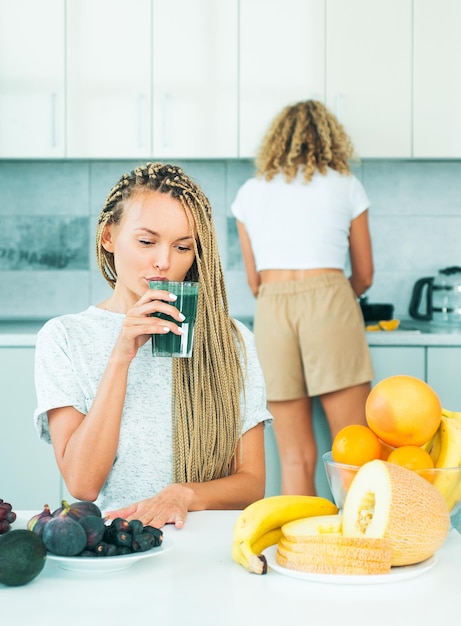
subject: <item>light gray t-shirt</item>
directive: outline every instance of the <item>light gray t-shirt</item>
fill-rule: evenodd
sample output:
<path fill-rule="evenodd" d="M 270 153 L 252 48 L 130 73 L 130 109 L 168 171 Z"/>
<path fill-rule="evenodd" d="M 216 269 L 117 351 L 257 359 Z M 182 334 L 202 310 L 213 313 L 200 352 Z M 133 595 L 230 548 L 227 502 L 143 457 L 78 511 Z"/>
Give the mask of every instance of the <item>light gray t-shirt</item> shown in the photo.
<path fill-rule="evenodd" d="M 138 351 L 130 366 L 118 448 L 113 468 L 96 501 L 102 510 L 115 509 L 155 494 L 172 482 L 172 415 L 171 410 L 172 358 L 151 356 L 151 341 L 147 341 Z M 34 422 L 40 438 L 51 444 L 48 426 L 47 410 L 71 405 L 84 415 L 88 413 L 126 315 L 109 312 L 91 305 L 87 310 L 77 314 L 69 314 L 49 320 L 38 333 L 36 348 L 35 375 L 37 406 L 34 415 Z M 265 385 L 256 352 L 253 335 L 244 325 L 236 321 L 245 342 L 247 357 L 245 403 L 241 397 L 242 434 L 259 423 L 272 419 L 266 408 Z"/>

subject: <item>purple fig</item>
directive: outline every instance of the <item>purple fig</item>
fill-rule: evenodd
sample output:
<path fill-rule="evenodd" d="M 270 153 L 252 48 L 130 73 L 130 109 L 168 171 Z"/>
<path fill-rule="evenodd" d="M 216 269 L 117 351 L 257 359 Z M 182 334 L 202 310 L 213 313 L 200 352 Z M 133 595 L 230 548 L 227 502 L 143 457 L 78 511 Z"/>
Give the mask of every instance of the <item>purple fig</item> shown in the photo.
<path fill-rule="evenodd" d="M 45 504 L 43 511 L 33 516 L 28 520 L 27 525 L 27 529 L 34 532 L 36 534 L 41 537 L 43 532 L 43 528 L 48 521 L 52 519 L 52 513 L 50 508 L 48 504 Z"/>
<path fill-rule="evenodd" d="M 102 540 L 106 527 L 103 519 L 96 515 L 87 515 L 79 520 L 80 525 L 84 528 L 87 538 L 86 548 L 92 549 Z"/>
<path fill-rule="evenodd" d="M 93 515 L 97 516 L 102 517 L 101 511 L 97 505 L 93 502 L 87 501 L 76 501 L 69 504 L 66 500 L 62 500 L 62 506 L 55 510 L 52 515 L 54 517 L 60 514 L 64 509 L 68 510 L 68 514 L 74 519 L 78 521 L 84 517 L 89 515 Z"/>
<path fill-rule="evenodd" d="M 57 555 L 66 556 L 75 556 L 81 553 L 85 549 L 87 541 L 87 536 L 85 531 L 78 521 L 72 518 L 69 513 L 69 507 L 67 504 L 60 513 L 47 522 L 43 530 L 42 538 L 47 550 Z"/>

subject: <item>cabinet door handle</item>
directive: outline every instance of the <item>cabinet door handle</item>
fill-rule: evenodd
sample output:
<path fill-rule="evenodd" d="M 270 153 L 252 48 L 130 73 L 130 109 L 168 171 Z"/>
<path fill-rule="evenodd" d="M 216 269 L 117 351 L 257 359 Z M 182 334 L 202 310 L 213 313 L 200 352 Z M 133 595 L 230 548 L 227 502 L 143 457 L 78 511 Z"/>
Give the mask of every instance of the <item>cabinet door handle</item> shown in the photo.
<path fill-rule="evenodd" d="M 138 122 L 137 126 L 138 140 L 138 147 L 142 148 L 146 145 L 145 138 L 145 108 L 146 98 L 145 94 L 139 94 L 137 101 L 137 116 Z"/>
<path fill-rule="evenodd" d="M 166 93 L 163 93 L 161 97 L 161 121 L 162 119 L 161 128 L 161 139 L 162 145 L 165 149 L 168 145 L 169 141 L 168 142 L 169 137 L 168 130 L 168 112 L 170 96 Z"/>
<path fill-rule="evenodd" d="M 339 92 L 336 94 L 335 101 L 335 115 L 340 122 L 342 122 L 341 117 L 341 104 L 344 97 L 344 93 Z"/>
<path fill-rule="evenodd" d="M 51 147 L 55 148 L 57 145 L 57 94 L 53 92 L 51 95 L 50 106 L 51 121 L 50 128 L 51 133 L 50 134 L 51 143 Z"/>

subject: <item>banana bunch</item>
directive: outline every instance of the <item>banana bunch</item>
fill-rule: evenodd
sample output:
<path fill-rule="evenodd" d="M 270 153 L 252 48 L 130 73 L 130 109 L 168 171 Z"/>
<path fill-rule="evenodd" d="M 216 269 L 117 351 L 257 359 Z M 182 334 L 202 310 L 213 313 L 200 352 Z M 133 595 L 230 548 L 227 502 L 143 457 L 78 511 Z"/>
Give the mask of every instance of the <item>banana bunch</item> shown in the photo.
<path fill-rule="evenodd" d="M 282 534 L 281 526 L 290 521 L 297 519 L 323 515 L 337 514 L 338 509 L 334 503 L 327 499 L 317 496 L 287 495 L 280 495 L 264 498 L 256 501 L 244 509 L 236 520 L 233 530 L 232 559 L 252 573 L 263 574 L 267 573 L 267 562 L 265 557 L 262 553 L 267 547 L 277 544 Z"/>
<path fill-rule="evenodd" d="M 435 468 L 451 468 L 461 466 L 461 412 L 451 411 L 447 409 L 443 408 L 440 426 L 432 438 L 426 443 L 424 447 L 431 456 L 434 462 Z M 433 481 L 433 485 L 437 488 L 444 498 L 450 511 L 461 498 L 461 481 L 457 472 L 447 473 L 436 475 Z"/>

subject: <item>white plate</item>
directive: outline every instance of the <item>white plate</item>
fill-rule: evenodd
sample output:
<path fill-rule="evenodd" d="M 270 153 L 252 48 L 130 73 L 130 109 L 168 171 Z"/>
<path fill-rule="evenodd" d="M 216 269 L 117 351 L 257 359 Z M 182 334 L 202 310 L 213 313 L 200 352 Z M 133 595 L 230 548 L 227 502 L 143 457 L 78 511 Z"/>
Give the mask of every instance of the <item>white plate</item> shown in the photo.
<path fill-rule="evenodd" d="M 90 573 L 104 573 L 124 570 L 130 568 L 137 562 L 143 559 L 150 559 L 162 555 L 172 547 L 172 543 L 164 539 L 161 546 L 156 547 L 144 552 L 140 552 L 117 556 L 105 557 L 80 557 L 76 556 L 72 557 L 60 556 L 47 552 L 47 560 L 53 562 L 60 568 L 68 571 Z"/>
<path fill-rule="evenodd" d="M 334 584 L 351 584 L 353 585 L 393 583 L 418 576 L 428 571 L 436 564 L 437 560 L 435 556 L 433 556 L 423 562 L 408 566 L 392 567 L 389 574 L 365 575 L 338 575 L 307 573 L 289 569 L 281 566 L 275 559 L 275 555 L 277 546 L 272 546 L 264 551 L 267 560 L 267 564 L 275 571 L 286 576 L 306 581 Z"/>

